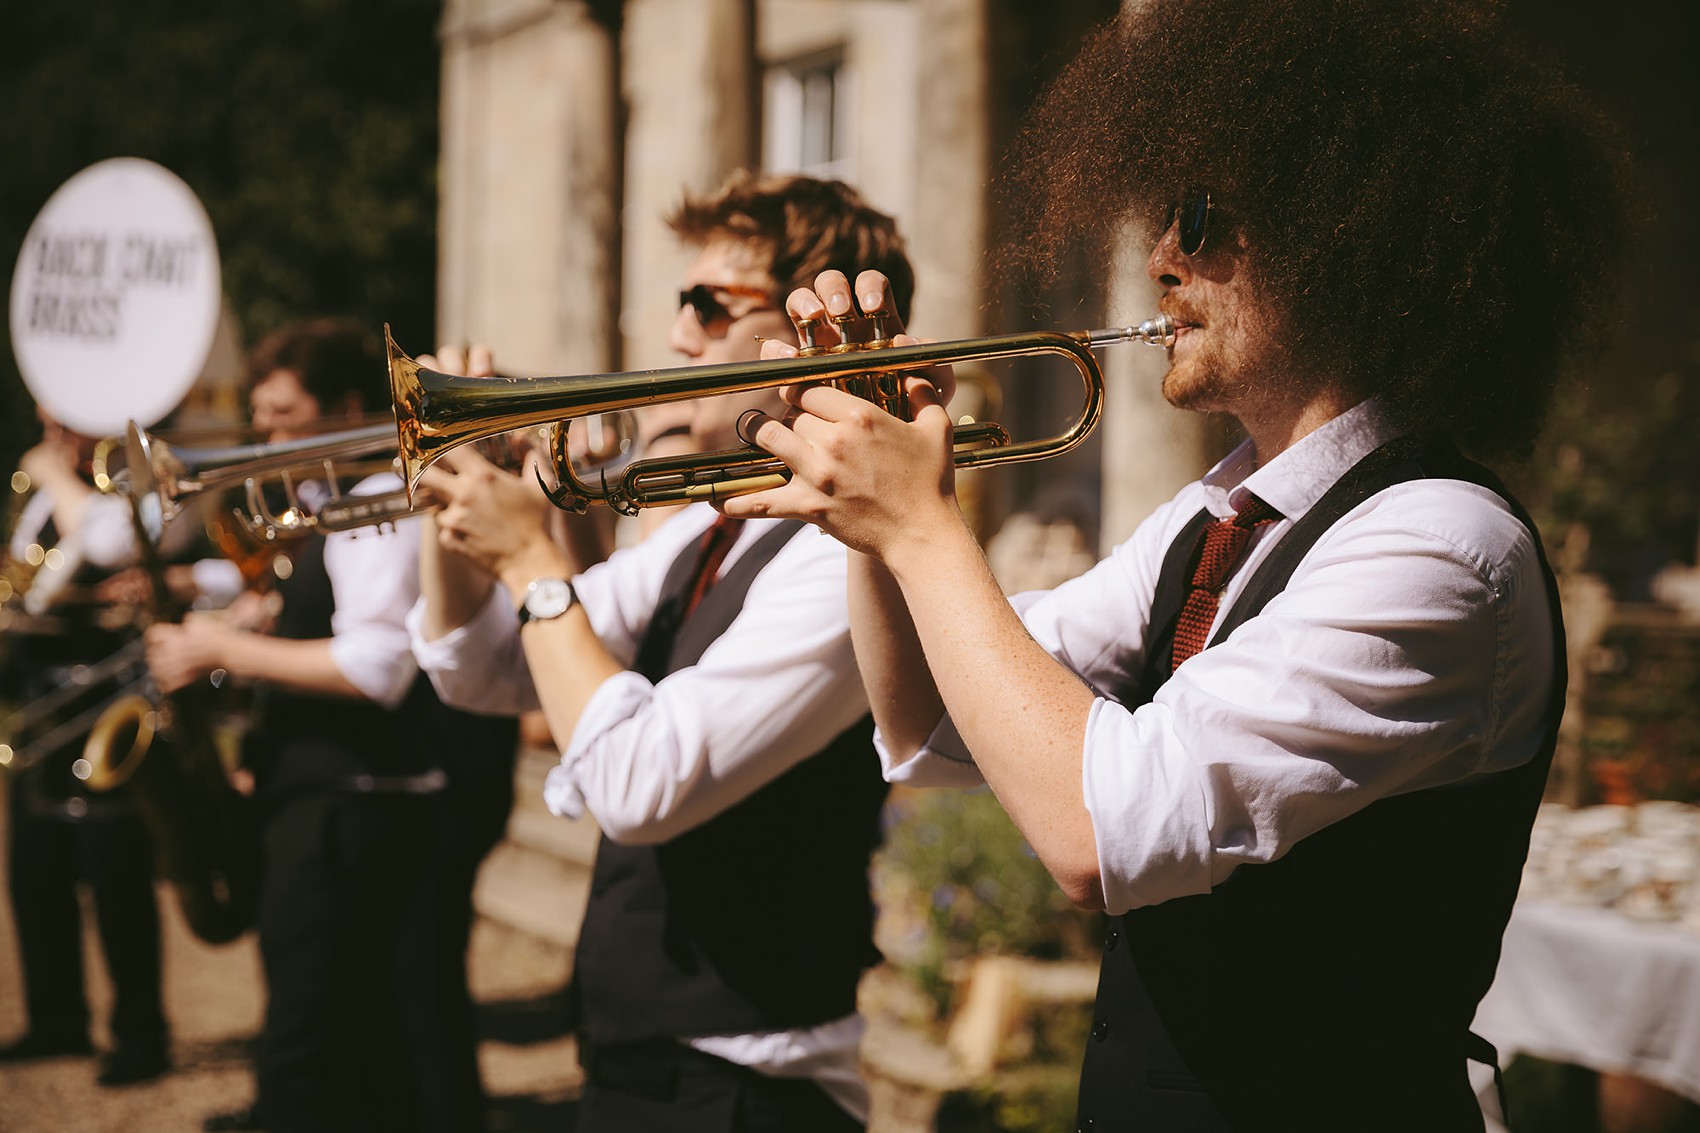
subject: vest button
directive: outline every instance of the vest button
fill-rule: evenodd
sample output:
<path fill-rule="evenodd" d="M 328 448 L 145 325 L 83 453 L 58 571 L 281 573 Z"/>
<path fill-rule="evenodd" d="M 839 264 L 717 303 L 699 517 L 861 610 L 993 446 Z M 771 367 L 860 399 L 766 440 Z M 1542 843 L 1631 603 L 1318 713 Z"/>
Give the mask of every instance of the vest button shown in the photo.
<path fill-rule="evenodd" d="M 1091 1031 L 1091 1035 L 1094 1040 L 1101 1042 L 1106 1038 L 1109 1032 L 1109 1025 L 1107 1021 L 1103 1020 L 1098 1020 L 1093 1025 Z"/>
<path fill-rule="evenodd" d="M 1077 1126 L 1076 1133 L 1090 1133 L 1095 1127 L 1095 1119 L 1087 1118 L 1081 1121 Z"/>
<path fill-rule="evenodd" d="M 1117 947 L 1119 940 L 1119 932 L 1113 928 L 1108 931 L 1105 941 L 1104 947 L 1106 951 L 1113 951 Z"/>

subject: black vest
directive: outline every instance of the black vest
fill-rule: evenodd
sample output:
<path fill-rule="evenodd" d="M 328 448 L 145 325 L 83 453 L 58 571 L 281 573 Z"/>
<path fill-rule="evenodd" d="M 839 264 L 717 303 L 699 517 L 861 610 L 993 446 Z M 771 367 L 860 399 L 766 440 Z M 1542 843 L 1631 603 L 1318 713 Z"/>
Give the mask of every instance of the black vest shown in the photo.
<path fill-rule="evenodd" d="M 424 674 L 417 675 L 401 705 L 392 710 L 365 699 L 311 694 L 271 684 L 258 691 L 254 725 L 244 737 L 244 761 L 254 770 L 261 795 L 271 801 L 300 790 L 342 789 L 362 776 L 405 778 L 436 769 L 447 770 L 451 778 L 494 776 L 503 781 L 510 777 L 518 724 L 513 718 L 480 716 L 452 709 L 440 703 Z M 324 562 L 324 537 L 311 534 L 291 550 L 291 573 L 277 584 L 283 605 L 273 635 L 297 641 L 329 638 L 336 601 Z"/>
<path fill-rule="evenodd" d="M 1210 892 L 1131 911 L 1109 922 L 1094 1020 L 1082 1073 L 1078 1128 L 1176 1133 L 1272 1130 L 1440 1133 L 1483 1129 L 1480 1112 L 1466 1074 L 1470 1021 L 1493 976 L 1555 744 L 1566 684 L 1564 644 L 1556 587 L 1543 555 L 1541 564 L 1554 624 L 1554 667 L 1543 748 L 1522 768 L 1385 799 L 1304 839 L 1277 862 L 1242 867 Z M 1372 453 L 1344 476 L 1271 552 L 1216 634 L 1219 641 L 1281 591 L 1305 551 L 1347 511 L 1383 488 L 1414 478 L 1451 478 L 1484 485 L 1504 497 L 1540 545 L 1531 521 L 1492 474 L 1443 444 L 1405 439 Z M 1146 671 L 1128 706 L 1147 703 L 1166 677 L 1173 627 L 1181 602 L 1197 520 L 1170 550 L 1154 602 Z"/>
<path fill-rule="evenodd" d="M 878 840 L 878 817 L 887 791 L 871 743 L 872 721 L 866 716 L 820 751 L 712 819 L 659 846 L 620 845 L 602 838 L 575 961 L 574 984 L 582 1038 L 592 1046 L 713 1033 L 739 1033 L 816 1025 L 854 1012 L 859 975 L 879 959 L 872 941 L 874 913 L 868 885 L 869 858 Z M 653 680 L 692 665 L 738 616 L 750 584 L 800 525 L 786 522 L 764 536 L 738 559 L 682 624 L 675 616 L 699 554 L 693 543 L 672 567 L 634 669 Z"/>

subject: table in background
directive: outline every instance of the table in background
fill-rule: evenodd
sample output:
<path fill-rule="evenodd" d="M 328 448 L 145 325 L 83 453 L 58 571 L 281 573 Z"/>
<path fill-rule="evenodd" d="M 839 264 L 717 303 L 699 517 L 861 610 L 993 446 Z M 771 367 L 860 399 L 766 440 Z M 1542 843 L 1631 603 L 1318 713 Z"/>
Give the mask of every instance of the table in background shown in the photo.
<path fill-rule="evenodd" d="M 1473 1028 L 1497 1047 L 1502 1067 L 1520 1053 L 1601 1072 L 1603 1108 L 1636 1104 L 1637 1081 L 1700 1104 L 1700 808 L 1661 802 L 1631 807 L 1543 808 L 1534 832 L 1522 894 L 1509 921 L 1495 982 L 1479 1008 Z M 1646 1091 L 1656 1109 L 1658 1091 Z"/>

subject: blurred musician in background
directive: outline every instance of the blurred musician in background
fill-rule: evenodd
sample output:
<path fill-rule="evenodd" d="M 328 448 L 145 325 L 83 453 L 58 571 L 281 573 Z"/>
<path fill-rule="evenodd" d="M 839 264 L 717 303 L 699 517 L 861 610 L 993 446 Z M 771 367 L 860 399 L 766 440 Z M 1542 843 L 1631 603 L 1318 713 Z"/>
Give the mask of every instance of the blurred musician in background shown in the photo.
<path fill-rule="evenodd" d="M 450 702 L 497 711 L 541 706 L 563 751 L 545 786 L 546 803 L 559 815 L 592 814 L 604 831 L 573 971 L 580 1055 L 588 1078 L 576 1125 L 581 1132 L 860 1129 L 867 1118 L 867 1091 L 858 1074 L 857 980 L 876 959 L 867 870 L 885 790 L 869 745 L 869 723 L 849 644 L 842 551 L 790 523 L 725 524 L 703 503 L 683 508 L 640 541 L 594 566 L 548 536 L 550 507 L 528 477 L 507 476 L 464 449 L 427 486 L 448 505 L 434 517 L 441 538 L 425 545 L 424 601 L 411 619 L 416 653 Z M 684 358 L 702 364 L 754 359 L 761 335 L 795 338 L 779 306 L 786 291 L 838 257 L 887 272 L 905 307 L 911 272 L 893 223 L 840 183 L 803 178 L 738 176 L 712 196 L 687 198 L 671 226 L 696 256 L 686 273 L 669 341 Z M 680 421 L 696 450 L 741 447 L 734 426 L 745 408 L 780 405 L 771 392 L 697 401 Z M 650 414 L 647 428 L 668 434 L 667 414 Z M 490 372 L 487 352 L 475 353 L 474 371 Z M 445 353 L 437 365 L 461 369 L 463 358 Z"/>
<path fill-rule="evenodd" d="M 81 757 L 92 716 L 80 728 L 58 728 L 116 691 L 115 681 L 104 679 L 33 733 L 58 732 L 26 756 L 31 765 L 9 776 L 9 881 L 30 1026 L 22 1037 L 0 1049 L 0 1062 L 91 1052 L 77 884 L 86 883 L 93 901 L 99 940 L 115 995 L 109 1026 L 114 1046 L 103 1055 L 97 1081 L 106 1086 L 148 1080 L 170 1068 L 168 1030 L 162 1007 L 159 917 L 149 836 L 126 793 L 91 793 L 73 773 L 73 762 Z M 115 655 L 135 634 L 136 610 L 99 599 L 99 582 L 135 560 L 136 546 L 130 507 L 124 497 L 99 493 L 88 478 L 95 441 L 64 428 L 40 409 L 43 439 L 22 456 L 19 469 L 31 486 L 13 523 L 8 559 L 15 565 L 45 558 L 29 578 L 10 572 L 19 589 L 7 599 L 2 659 L 7 700 L 21 707 L 77 683 L 81 675 Z"/>
<path fill-rule="evenodd" d="M 206 615 L 148 631 L 148 660 L 161 687 L 169 691 L 217 669 L 260 685 L 260 703 L 243 751 L 262 812 L 263 868 L 258 929 L 269 998 L 257 1054 L 257 1096 L 251 1108 L 209 1118 L 205 1128 L 294 1131 L 458 1131 L 482 1128 L 482 1102 L 465 960 L 471 921 L 471 890 L 478 864 L 504 831 L 511 800 L 516 729 L 512 718 L 473 716 L 443 708 L 413 661 L 402 619 L 418 595 L 419 522 L 407 519 L 385 528 L 304 537 L 290 549 L 291 569 L 278 583 L 279 611 L 269 633 L 257 633 Z M 290 326 L 260 341 L 249 356 L 254 427 L 269 441 L 292 440 L 351 426 L 384 403 L 383 356 L 373 334 L 348 321 L 321 319 Z M 328 485 L 310 480 L 297 488 L 309 511 L 329 495 Z M 351 486 L 361 494 L 400 487 L 385 471 Z"/>

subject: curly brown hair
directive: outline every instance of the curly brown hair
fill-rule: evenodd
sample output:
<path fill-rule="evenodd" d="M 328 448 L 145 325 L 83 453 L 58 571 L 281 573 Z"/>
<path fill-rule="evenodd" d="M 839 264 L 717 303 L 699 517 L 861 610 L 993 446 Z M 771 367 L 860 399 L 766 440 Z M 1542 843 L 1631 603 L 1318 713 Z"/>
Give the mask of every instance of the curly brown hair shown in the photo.
<path fill-rule="evenodd" d="M 246 365 L 251 386 L 278 369 L 293 372 L 305 390 L 328 412 L 339 405 L 352 400 L 365 413 L 386 409 L 389 400 L 384 349 L 380 341 L 367 325 L 350 318 L 325 316 L 302 320 L 272 331 L 250 349 Z"/>
<path fill-rule="evenodd" d="M 759 241 L 771 250 L 770 273 L 781 292 L 774 298 L 781 302 L 790 289 L 812 285 L 819 272 L 838 267 L 853 278 L 861 270 L 876 269 L 887 275 L 899 318 L 908 323 L 915 279 L 894 219 L 868 205 L 856 190 L 842 182 L 799 175 L 758 175 L 739 171 L 712 195 L 687 197 L 667 220 L 674 233 L 687 244 L 700 245 L 720 236 Z"/>
<path fill-rule="evenodd" d="M 1017 148 L 1011 204 L 1021 223 L 1004 265 L 1043 282 L 1079 255 L 1096 262 L 1132 225 L 1152 237 L 1167 204 L 1194 186 L 1210 191 L 1220 219 L 1239 227 L 1253 253 L 1249 270 L 1291 320 L 1287 348 L 1302 362 L 1358 393 L 1379 395 L 1402 428 L 1444 432 L 1483 455 L 1519 454 L 1531 445 L 1563 367 L 1609 320 L 1628 223 L 1624 155 L 1614 129 L 1575 89 L 1515 45 L 1490 4 L 1451 0 L 1399 4 L 1387 0 L 1160 0 L 1132 9 L 1104 26 L 1041 99 Z"/>

